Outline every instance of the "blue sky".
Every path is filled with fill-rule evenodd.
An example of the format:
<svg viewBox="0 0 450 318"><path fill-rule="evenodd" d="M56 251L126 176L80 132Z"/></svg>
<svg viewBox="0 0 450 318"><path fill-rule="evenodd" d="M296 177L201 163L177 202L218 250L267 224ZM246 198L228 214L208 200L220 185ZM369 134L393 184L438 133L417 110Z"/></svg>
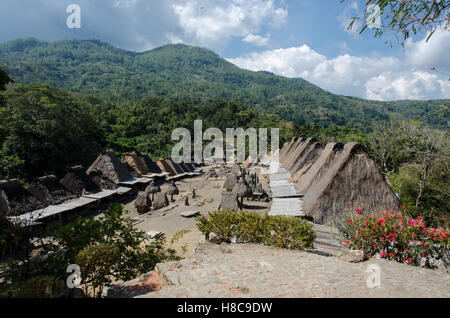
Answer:
<svg viewBox="0 0 450 318"><path fill-rule="evenodd" d="M267 70L287 77L301 77L334 93L381 100L450 98L450 83L446 77L429 69L435 67L444 72L450 73L450 58L446 55L450 50L450 31L438 31L427 44L424 40L425 35L410 39L403 49L399 44L392 47L384 43L390 36L375 40L369 31L360 36L357 32L345 30L350 17L363 14L365 10L364 0L346 0L343 4L338 0L69 0L2 0L0 6L0 42L31 36L48 41L73 38L102 40L122 48L135 51L144 51L169 43L183 43L210 48L238 66L252 70ZM68 29L66 7L73 3L81 7L81 29Z"/></svg>

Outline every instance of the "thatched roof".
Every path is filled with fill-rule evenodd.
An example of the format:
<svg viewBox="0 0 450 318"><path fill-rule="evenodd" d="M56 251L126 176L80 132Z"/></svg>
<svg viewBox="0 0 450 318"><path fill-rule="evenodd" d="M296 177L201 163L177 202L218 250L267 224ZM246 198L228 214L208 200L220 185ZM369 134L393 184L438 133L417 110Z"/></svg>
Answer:
<svg viewBox="0 0 450 318"><path fill-rule="evenodd" d="M357 143L347 143L341 151L337 144L330 144L326 151L321 154L320 160L316 160L314 164L310 169L309 175L298 182L297 187L307 189L304 198L304 213L313 218L316 223L326 223L338 213L344 212L347 207L359 208L366 211L397 210L400 202L386 181L376 165L369 157L363 146Z"/></svg>
<svg viewBox="0 0 450 318"><path fill-rule="evenodd" d="M57 205L62 203L67 200L74 199L77 197L60 183L54 175L53 175L36 178L30 185L27 190L31 193L41 201L49 205Z"/></svg>
<svg viewBox="0 0 450 318"><path fill-rule="evenodd" d="M130 166L128 162L124 161L122 161L122 164L125 168L130 174L132 177L138 179L136 178L140 178L143 176L137 172Z"/></svg>
<svg viewBox="0 0 450 318"><path fill-rule="evenodd" d="M117 184L129 180L133 178L123 165L121 161L117 157L113 150L108 150L100 154L93 164L88 168L87 173L89 176L92 171L98 171L102 173L103 177L108 179Z"/></svg>
<svg viewBox="0 0 450 318"><path fill-rule="evenodd" d="M12 179L10 180L0 180L0 191L3 191L8 201L11 215L17 215L22 214L44 208L48 206L42 202L37 198L32 195L29 191L25 190L17 179Z"/></svg>
<svg viewBox="0 0 450 318"><path fill-rule="evenodd" d="M295 149L293 147L293 149L283 164L284 168L292 173L296 173L292 171L293 166L309 151L310 151L312 146L316 144L317 142L316 140L312 138L308 138L307 140L303 142L299 142L301 139L298 140Z"/></svg>
<svg viewBox="0 0 450 318"><path fill-rule="evenodd" d="M148 155L142 155L143 159L148 169L150 174L160 174L163 172L156 163L152 160L151 159Z"/></svg>
<svg viewBox="0 0 450 318"><path fill-rule="evenodd" d="M172 159L168 158L169 159L165 159L165 162L170 166L172 170L176 172L176 175L181 175L185 174L185 173L181 167L180 166L180 165L174 162L173 161Z"/></svg>
<svg viewBox="0 0 450 318"><path fill-rule="evenodd" d="M171 167L166 161L167 160L161 159L163 160L158 160L156 163L160 169L164 172L166 172L170 174L170 176L173 176L177 175L177 174L176 170Z"/></svg>
<svg viewBox="0 0 450 318"><path fill-rule="evenodd" d="M148 166L146 164L144 157L133 152L134 153L129 153L124 156L123 158L123 162L125 162L136 172L141 176L146 175L150 173Z"/></svg>
<svg viewBox="0 0 450 318"><path fill-rule="evenodd" d="M315 161L319 156L320 152L322 149L322 147L320 143L313 141L311 143L307 144L301 156L298 157L296 161L292 164L290 170L291 174L294 174L299 170L309 163Z"/></svg>
<svg viewBox="0 0 450 318"><path fill-rule="evenodd" d="M100 191L100 187L87 175L84 169L80 166L75 166L77 167L72 167L69 171L60 182L63 186L78 197L82 195L83 193L88 194L96 193Z"/></svg>
<svg viewBox="0 0 450 318"><path fill-rule="evenodd" d="M119 186L108 178L103 175L101 171L97 170L93 170L88 173L88 175L95 183L100 189L116 190Z"/></svg>

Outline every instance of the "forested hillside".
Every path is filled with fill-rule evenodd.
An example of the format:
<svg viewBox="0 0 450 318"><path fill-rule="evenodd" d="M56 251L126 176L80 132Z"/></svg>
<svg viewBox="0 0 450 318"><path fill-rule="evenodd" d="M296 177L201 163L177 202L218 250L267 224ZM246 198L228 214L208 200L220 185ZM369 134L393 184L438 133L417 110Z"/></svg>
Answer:
<svg viewBox="0 0 450 318"><path fill-rule="evenodd" d="M449 105L449 101L405 101L389 103L371 101L332 94L302 79L289 79L266 72L252 72L241 69L221 58L213 52L207 49L182 45L169 45L142 53L128 52L99 41L68 40L49 43L39 41L35 39L25 39L7 42L0 45L0 65L18 83L43 83L70 91L95 95L110 101L132 101L151 96L167 97L180 100L188 99L196 104L210 102L219 99L231 99L252 108L279 115L283 119L299 125L339 126L346 125L364 129L371 127L373 120L387 120L391 114L398 119L413 119L422 118L427 123L442 128L447 127L450 116L426 116L437 111L439 105Z"/></svg>

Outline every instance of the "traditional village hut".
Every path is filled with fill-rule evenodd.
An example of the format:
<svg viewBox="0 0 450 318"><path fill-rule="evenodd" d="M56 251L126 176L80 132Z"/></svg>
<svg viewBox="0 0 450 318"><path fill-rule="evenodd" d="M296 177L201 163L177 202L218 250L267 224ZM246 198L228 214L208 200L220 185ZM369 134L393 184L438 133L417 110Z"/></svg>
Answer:
<svg viewBox="0 0 450 318"><path fill-rule="evenodd" d="M62 204L63 202L77 198L77 196L71 192L60 183L54 175L50 175L37 178L30 185L27 190L31 193L41 201L48 205L55 205Z"/></svg>
<svg viewBox="0 0 450 318"><path fill-rule="evenodd" d="M174 162L173 161L172 159L168 158L169 159L165 159L166 164L171 167L172 170L175 171L176 175L174 176L178 177L182 177L186 175L186 174L183 170L180 165Z"/></svg>
<svg viewBox="0 0 450 318"><path fill-rule="evenodd" d="M106 150L101 154L87 170L87 174L91 176L91 178L99 180L96 182L102 186L109 185L110 183L117 184L133 179L131 175L122 164L122 162L118 159L113 150ZM106 179L104 181L98 179Z"/></svg>
<svg viewBox="0 0 450 318"><path fill-rule="evenodd" d="M174 169L169 165L167 163L164 159L161 159L156 162L157 165L163 172L168 173L169 176L172 177L176 176L177 174L176 170Z"/></svg>
<svg viewBox="0 0 450 318"><path fill-rule="evenodd" d="M160 176L164 175L164 173L154 161L147 155L143 155L142 157L143 157L145 163L149 170L149 174L152 176Z"/></svg>
<svg viewBox="0 0 450 318"><path fill-rule="evenodd" d="M128 162L124 161L122 161L122 164L125 168L130 174L133 178L137 179L143 177L131 167Z"/></svg>
<svg viewBox="0 0 450 318"><path fill-rule="evenodd" d="M141 176L144 176L149 174L150 172L148 167L143 156L137 154L133 152L134 153L129 153L124 156L123 158L123 162L125 162L136 172Z"/></svg>
<svg viewBox="0 0 450 318"><path fill-rule="evenodd" d="M84 169L80 166L71 167L69 171L60 182L63 186L78 197L79 197L85 194L90 194L97 193L101 191L100 187L87 175Z"/></svg>
<svg viewBox="0 0 450 318"><path fill-rule="evenodd" d="M247 184L244 179L241 179L238 183L234 188L232 192L237 194L237 196L241 199L240 203L240 207L242 210L243 206L243 203L244 197L251 197L252 195L252 191L250 187Z"/></svg>
<svg viewBox="0 0 450 318"><path fill-rule="evenodd" d="M395 210L399 209L399 200L374 162L369 157L363 146L357 143L347 143L342 150L338 144L330 144L312 166L303 178L299 179L296 188L304 192L304 213L318 223L323 224L331 220L339 213L343 212L348 208L359 208L366 211Z"/></svg>
<svg viewBox="0 0 450 318"><path fill-rule="evenodd" d="M9 215L18 215L44 208L48 205L41 201L30 193L29 191L25 190L17 179L13 179L9 180L0 180L0 189L5 195L9 209Z"/></svg>
<svg viewBox="0 0 450 318"><path fill-rule="evenodd" d="M311 162L313 162L318 158L322 148L321 144L317 141L311 140L311 142L307 144L306 145L303 152L291 166L289 170L291 174L295 174L297 171L301 169L306 165Z"/></svg>

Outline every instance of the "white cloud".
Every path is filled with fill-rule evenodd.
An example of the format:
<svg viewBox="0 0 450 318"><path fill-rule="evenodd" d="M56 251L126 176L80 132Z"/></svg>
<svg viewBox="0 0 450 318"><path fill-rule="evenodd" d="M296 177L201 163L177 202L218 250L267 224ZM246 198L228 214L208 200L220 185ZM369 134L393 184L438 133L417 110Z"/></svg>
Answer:
<svg viewBox="0 0 450 318"><path fill-rule="evenodd" d="M269 37L264 37L250 33L244 38L243 39L244 42L253 44L259 46L267 46L269 42Z"/></svg>
<svg viewBox="0 0 450 318"><path fill-rule="evenodd" d="M178 2L172 6L175 13L179 19L179 24L184 31L184 37L188 42L209 47L215 49L220 49L226 45L232 37L244 37L252 33L256 33L261 29L263 25L269 24L275 27L280 27L285 23L288 14L286 10L277 6L273 0L236 0L232 1L222 0L191 0L187 1Z"/></svg>
<svg viewBox="0 0 450 318"><path fill-rule="evenodd" d="M450 98L450 83L447 78L430 70L431 65L444 71L449 69L449 60L447 56L450 51L449 34L436 33L429 43L408 41L405 50L405 58L389 57L359 57L346 54L331 59L318 53L306 45L284 49L270 50L246 55L229 61L243 68L256 71L264 70L288 77L301 77L331 92L341 94L379 100L412 99L427 99Z"/></svg>

